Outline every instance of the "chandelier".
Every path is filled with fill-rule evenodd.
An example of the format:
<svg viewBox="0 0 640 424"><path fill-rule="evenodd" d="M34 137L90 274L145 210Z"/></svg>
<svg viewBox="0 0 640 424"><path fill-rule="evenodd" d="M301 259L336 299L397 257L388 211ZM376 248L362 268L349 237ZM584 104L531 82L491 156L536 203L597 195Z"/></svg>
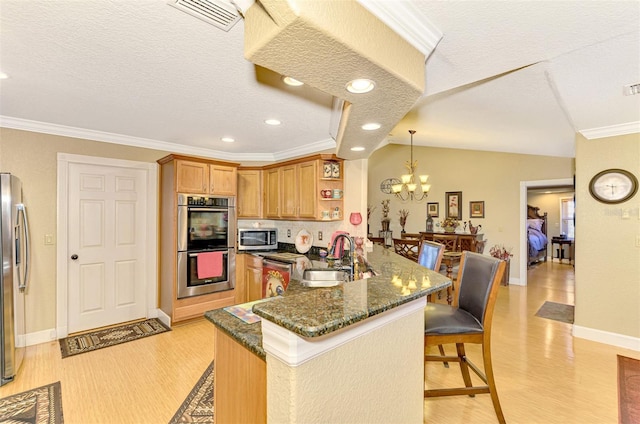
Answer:
<svg viewBox="0 0 640 424"><path fill-rule="evenodd" d="M401 176L400 182L392 185L392 191L396 197L403 201L412 200L420 201L427 198L431 185L427 183L429 176L427 175L414 176L417 165L417 160L413 161L413 136L416 131L414 130L409 130L411 138L411 154L410 161L405 162L408 173ZM417 177L420 183L415 182Z"/></svg>

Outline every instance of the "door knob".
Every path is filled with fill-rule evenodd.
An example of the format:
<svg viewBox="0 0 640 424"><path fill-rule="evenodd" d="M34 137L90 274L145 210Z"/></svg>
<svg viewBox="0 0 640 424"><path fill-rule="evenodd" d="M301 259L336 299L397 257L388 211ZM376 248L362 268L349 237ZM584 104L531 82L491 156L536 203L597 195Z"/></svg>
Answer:
<svg viewBox="0 0 640 424"><path fill-rule="evenodd" d="M78 259L78 255L77 254L73 254L71 257L72 260L76 260Z"/></svg>

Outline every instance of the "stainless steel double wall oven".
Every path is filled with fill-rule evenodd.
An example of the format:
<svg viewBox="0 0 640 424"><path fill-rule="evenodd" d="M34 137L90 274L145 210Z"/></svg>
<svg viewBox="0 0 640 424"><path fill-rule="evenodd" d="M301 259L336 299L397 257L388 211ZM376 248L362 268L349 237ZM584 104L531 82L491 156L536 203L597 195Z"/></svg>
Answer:
<svg viewBox="0 0 640 424"><path fill-rule="evenodd" d="M235 197L213 197L184 194L178 194L177 274L178 286L178 298L183 298L234 289L235 285L235 259L236 225ZM208 261L212 256L222 263L216 263L212 266L215 271L204 273L198 267L204 268L205 264L204 257L198 259L203 253Z"/></svg>

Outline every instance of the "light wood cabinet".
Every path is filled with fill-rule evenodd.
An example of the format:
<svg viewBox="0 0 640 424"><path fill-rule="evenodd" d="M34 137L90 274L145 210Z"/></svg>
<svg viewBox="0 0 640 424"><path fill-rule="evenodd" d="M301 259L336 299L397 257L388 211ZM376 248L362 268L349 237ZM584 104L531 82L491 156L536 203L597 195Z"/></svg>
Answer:
<svg viewBox="0 0 640 424"><path fill-rule="evenodd" d="M264 171L264 185L265 191L264 212L265 218L280 218L280 168L271 168Z"/></svg>
<svg viewBox="0 0 640 424"><path fill-rule="evenodd" d="M236 289L179 299L177 295L177 193L235 195L237 177L235 171L238 164L214 161L177 155L170 155L158 160L160 167L160 217L159 248L160 270L159 274L160 284L160 309L170 317L172 324L202 316L207 311L235 304ZM245 298L244 293L239 296Z"/></svg>
<svg viewBox="0 0 640 424"><path fill-rule="evenodd" d="M266 362L235 341L223 331L216 327L215 334L214 388L215 395L214 400L215 422L219 424L234 423L249 423L258 424L267 422L267 395Z"/></svg>
<svg viewBox="0 0 640 424"><path fill-rule="evenodd" d="M175 160L176 178L176 190L180 193L207 194L230 196L235 196L237 193L237 164L228 164L198 158L198 160L182 159L175 155L170 155Z"/></svg>
<svg viewBox="0 0 640 424"><path fill-rule="evenodd" d="M279 197L280 199L280 218L298 218L298 185L299 187L298 178L298 165L287 165L280 168L280 174L281 178L280 183L281 188Z"/></svg>
<svg viewBox="0 0 640 424"><path fill-rule="evenodd" d="M245 262L244 274L246 297L246 302L262 299L262 280L263 262L262 258L251 254L247 254Z"/></svg>
<svg viewBox="0 0 640 424"><path fill-rule="evenodd" d="M263 202L262 187L262 175L263 171L261 169L245 168L239 168L237 174L237 188L238 192L237 205L237 212L238 218L262 218L262 206Z"/></svg>
<svg viewBox="0 0 640 424"><path fill-rule="evenodd" d="M177 192L184 193L196 193L205 194L208 192L209 182L209 165L205 163L182 160L176 160L176 172Z"/></svg>
<svg viewBox="0 0 640 424"><path fill-rule="evenodd" d="M332 155L316 155L309 157L290 161L280 164L265 167L263 172L265 197L263 210L265 218L295 220L328 220L337 221L343 219L343 198L323 198L319 190L343 190L342 161ZM331 178L323 178L324 164L329 163L335 164L339 177ZM323 210L330 214L328 218L323 218ZM337 208L338 212L337 217L332 214Z"/></svg>
<svg viewBox="0 0 640 424"><path fill-rule="evenodd" d="M209 167L209 194L235 196L237 193L237 167L219 165L215 164L211 164Z"/></svg>

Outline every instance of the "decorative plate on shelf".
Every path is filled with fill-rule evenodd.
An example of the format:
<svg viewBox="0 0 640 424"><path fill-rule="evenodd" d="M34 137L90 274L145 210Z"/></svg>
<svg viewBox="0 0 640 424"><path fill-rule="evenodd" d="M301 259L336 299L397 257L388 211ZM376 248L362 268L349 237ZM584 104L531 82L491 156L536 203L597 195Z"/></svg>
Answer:
<svg viewBox="0 0 640 424"><path fill-rule="evenodd" d="M323 167L323 178L331 178L332 176L332 164L329 162L324 162Z"/></svg>
<svg viewBox="0 0 640 424"><path fill-rule="evenodd" d="M295 239L295 244L296 250L300 253L306 253L311 249L313 241L313 237L311 233L305 229L300 230Z"/></svg>

